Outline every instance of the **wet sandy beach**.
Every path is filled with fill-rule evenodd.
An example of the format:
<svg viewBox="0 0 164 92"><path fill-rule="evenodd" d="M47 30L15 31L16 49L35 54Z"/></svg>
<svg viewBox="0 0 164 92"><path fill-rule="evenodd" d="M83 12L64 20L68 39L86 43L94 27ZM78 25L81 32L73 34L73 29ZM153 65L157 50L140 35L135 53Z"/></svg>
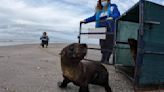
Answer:
<svg viewBox="0 0 164 92"><path fill-rule="evenodd" d="M78 87L70 83L66 89L61 89L57 86L57 82L62 80L62 74L60 64L60 58L59 54L62 48L66 46L68 44L57 43L59 44L52 44L47 48L42 48L37 44L26 45L8 46L1 46L0 49L0 92L78 92ZM115 69L113 66L105 65L108 70L109 74L109 82L113 92L134 92L132 84L125 76L115 71ZM104 88L97 86L93 85L89 85L90 92L105 92ZM87 57L98 59L100 58L100 52L92 51L91 50L92 55L90 54L89 53Z"/></svg>

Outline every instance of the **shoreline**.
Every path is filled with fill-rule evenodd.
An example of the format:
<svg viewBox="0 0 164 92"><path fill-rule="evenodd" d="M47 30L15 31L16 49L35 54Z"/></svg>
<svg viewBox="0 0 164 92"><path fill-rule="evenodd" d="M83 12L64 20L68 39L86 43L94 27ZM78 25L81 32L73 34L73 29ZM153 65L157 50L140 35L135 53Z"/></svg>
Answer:
<svg viewBox="0 0 164 92"><path fill-rule="evenodd" d="M31 42L27 43L19 42L5 42L1 43L0 41L0 47L10 46L14 46L25 45L40 45L40 43L38 42ZM49 43L49 45L54 44L68 44L70 43L60 42L55 42L53 43Z"/></svg>
<svg viewBox="0 0 164 92"><path fill-rule="evenodd" d="M38 45L36 44L40 45L40 42L0 42L0 47L10 46L14 46L25 45ZM53 42L49 43L49 45L54 44L72 44L69 42ZM87 44L94 46L94 45L97 46L99 44L95 44L91 43L92 44L86 43ZM77 42L73 42L71 43L75 43Z"/></svg>

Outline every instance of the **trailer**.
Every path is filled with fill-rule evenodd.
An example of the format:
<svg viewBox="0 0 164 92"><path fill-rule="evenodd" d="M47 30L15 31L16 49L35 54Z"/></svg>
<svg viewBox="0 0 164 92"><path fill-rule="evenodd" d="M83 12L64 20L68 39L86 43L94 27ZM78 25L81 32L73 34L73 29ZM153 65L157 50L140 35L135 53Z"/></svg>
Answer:
<svg viewBox="0 0 164 92"><path fill-rule="evenodd" d="M149 1L141 0L121 16L117 21L115 35L114 59L114 64L117 70L122 73L126 75L128 78L132 80L135 89L160 89L164 88L164 6L154 3ZM128 41L129 37L137 40L137 56L135 64L134 62Z"/></svg>

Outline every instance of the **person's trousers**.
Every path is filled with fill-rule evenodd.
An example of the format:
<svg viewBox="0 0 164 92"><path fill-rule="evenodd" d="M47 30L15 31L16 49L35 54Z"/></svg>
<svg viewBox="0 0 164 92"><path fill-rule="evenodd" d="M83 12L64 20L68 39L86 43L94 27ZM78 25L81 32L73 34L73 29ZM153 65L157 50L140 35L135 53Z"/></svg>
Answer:
<svg viewBox="0 0 164 92"><path fill-rule="evenodd" d="M47 48L48 46L48 41L42 41L41 46L42 44L43 49L44 47L45 44Z"/></svg>
<svg viewBox="0 0 164 92"><path fill-rule="evenodd" d="M102 55L101 60L102 63L106 63L109 64L109 59L112 53L114 44L114 34L109 34L111 35L106 35L106 39L100 39L100 43L101 51Z"/></svg>

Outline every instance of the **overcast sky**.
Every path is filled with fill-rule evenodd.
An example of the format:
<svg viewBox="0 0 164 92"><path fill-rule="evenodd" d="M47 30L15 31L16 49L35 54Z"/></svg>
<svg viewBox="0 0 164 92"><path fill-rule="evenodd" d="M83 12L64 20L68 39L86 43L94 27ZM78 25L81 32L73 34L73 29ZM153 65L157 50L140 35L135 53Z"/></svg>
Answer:
<svg viewBox="0 0 164 92"><path fill-rule="evenodd" d="M94 8L96 4L97 0L0 0L0 22L1 20L0 27L5 29L7 24L8 26L13 25L18 25L16 26L23 24L21 25L26 25L31 26L31 28L35 26L42 28L48 28L53 29L59 31L69 31L73 32L78 31L79 23L79 21L93 15L94 13ZM112 3L116 3L121 13L125 12L128 9L135 4L139 0L112 0ZM150 0L158 3L163 4L164 6L164 0ZM10 28L10 27L6 27L8 28Z"/></svg>

